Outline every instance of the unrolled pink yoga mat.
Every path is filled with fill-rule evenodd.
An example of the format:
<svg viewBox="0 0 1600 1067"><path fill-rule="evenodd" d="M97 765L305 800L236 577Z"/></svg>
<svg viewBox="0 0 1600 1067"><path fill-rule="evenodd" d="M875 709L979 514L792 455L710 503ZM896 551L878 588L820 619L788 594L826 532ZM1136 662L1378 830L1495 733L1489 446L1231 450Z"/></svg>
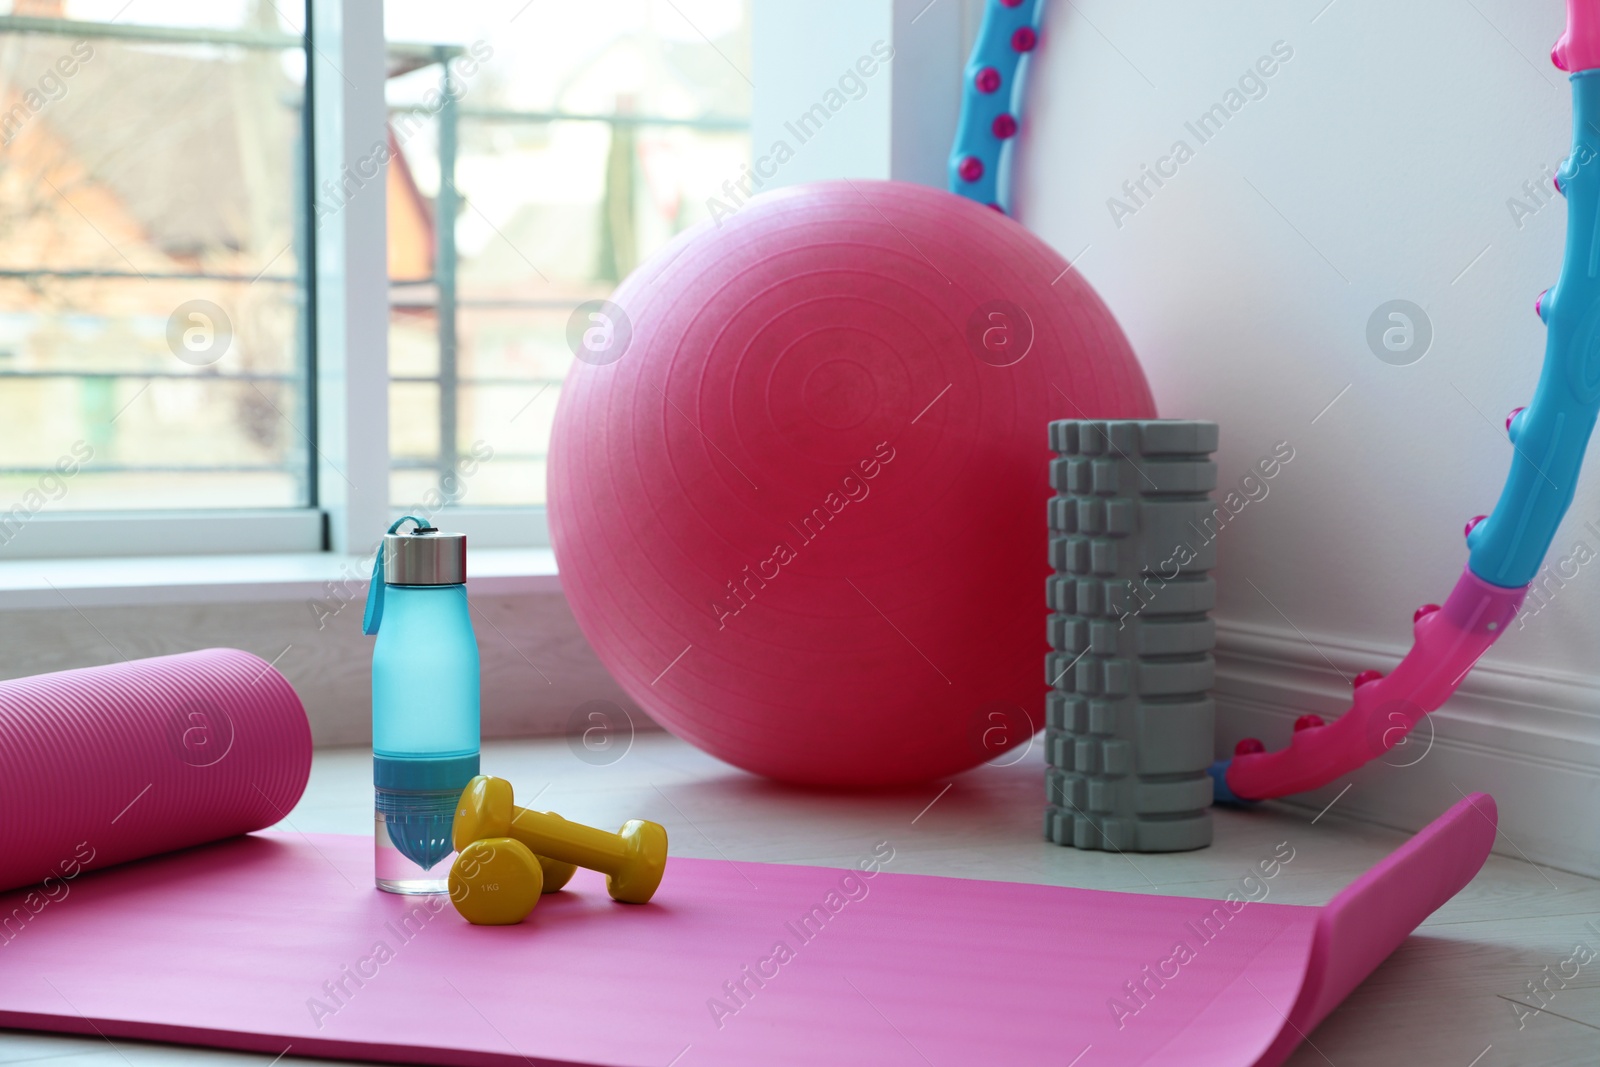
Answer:
<svg viewBox="0 0 1600 1067"><path fill-rule="evenodd" d="M402 898L373 891L369 838L262 834L82 878L0 947L0 1025L221 1046L259 1052L454 1065L571 1064L640 1067L987 1064L1231 1066L1277 1063L1430 913L1470 881L1487 857L1495 832L1495 802L1478 793L1463 801L1321 908L1180 898L798 866L673 859L655 901L642 907L612 903L597 876L580 871L568 891L545 898L528 922L514 927L469 927L442 898ZM0 898L0 914L17 907L20 893Z"/></svg>
<svg viewBox="0 0 1600 1067"><path fill-rule="evenodd" d="M0 682L0 889L44 882L39 892L60 895L81 872L258 830L280 820L297 802L310 775L311 737L303 707L289 683L266 662L249 653L231 649L213 649Z"/></svg>

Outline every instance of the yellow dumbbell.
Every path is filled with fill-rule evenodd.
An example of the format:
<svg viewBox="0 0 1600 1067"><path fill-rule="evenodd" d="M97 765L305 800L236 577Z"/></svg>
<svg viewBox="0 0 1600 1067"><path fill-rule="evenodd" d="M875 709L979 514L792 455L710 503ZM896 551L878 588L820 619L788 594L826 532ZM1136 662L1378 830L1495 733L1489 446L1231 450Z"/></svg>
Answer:
<svg viewBox="0 0 1600 1067"><path fill-rule="evenodd" d="M543 885L542 892L547 894L559 891L571 880L577 868L574 864L563 862L541 854L536 854L536 859L541 869ZM553 818L562 818L554 812L544 813Z"/></svg>
<svg viewBox="0 0 1600 1067"><path fill-rule="evenodd" d="M608 893L618 902L648 903L662 879L669 845L665 828L654 822L631 819L615 834L568 821L552 814L533 811L514 806L512 785L503 779L480 775L472 779L461 795L453 825L453 841L458 851L474 842L490 838L513 838L536 855L606 873Z"/></svg>
<svg viewBox="0 0 1600 1067"><path fill-rule="evenodd" d="M541 860L519 841L506 837L475 840L459 850L448 877L449 895L458 913L474 925L509 925L522 922L538 903L544 886Z"/></svg>

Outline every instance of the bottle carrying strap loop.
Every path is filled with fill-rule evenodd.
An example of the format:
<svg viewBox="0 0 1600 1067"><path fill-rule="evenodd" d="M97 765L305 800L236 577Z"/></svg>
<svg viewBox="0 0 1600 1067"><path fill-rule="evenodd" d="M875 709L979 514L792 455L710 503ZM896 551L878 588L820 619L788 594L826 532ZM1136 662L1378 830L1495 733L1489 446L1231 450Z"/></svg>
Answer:
<svg viewBox="0 0 1600 1067"><path fill-rule="evenodd" d="M374 562L363 619L363 634L370 636L378 632L382 617L385 584L384 575L385 552L384 541L380 539ZM427 531L435 528L426 520L409 514L396 520L387 530L387 534L396 534L401 526L408 521L416 523L416 532Z"/></svg>

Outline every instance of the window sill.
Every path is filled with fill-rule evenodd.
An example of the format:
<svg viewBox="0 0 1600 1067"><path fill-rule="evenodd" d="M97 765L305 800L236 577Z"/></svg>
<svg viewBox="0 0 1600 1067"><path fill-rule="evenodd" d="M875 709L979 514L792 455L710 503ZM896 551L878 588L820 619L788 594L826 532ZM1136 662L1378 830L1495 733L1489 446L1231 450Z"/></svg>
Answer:
<svg viewBox="0 0 1600 1067"><path fill-rule="evenodd" d="M328 553L11 560L0 562L0 610L284 601L326 597L334 587L346 597L364 595L371 560ZM492 596L558 592L560 588L553 551L548 548L486 548L469 550L469 593Z"/></svg>

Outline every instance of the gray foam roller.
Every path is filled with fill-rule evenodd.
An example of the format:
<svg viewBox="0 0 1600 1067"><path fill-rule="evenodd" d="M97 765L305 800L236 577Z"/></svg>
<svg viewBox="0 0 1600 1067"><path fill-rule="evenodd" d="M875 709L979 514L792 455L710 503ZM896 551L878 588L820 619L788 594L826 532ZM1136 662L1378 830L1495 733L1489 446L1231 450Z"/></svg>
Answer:
<svg viewBox="0 0 1600 1067"><path fill-rule="evenodd" d="M1061 845L1131 851L1175 851L1204 847L1212 841L1210 765L1214 738L1213 663L1215 585L1208 572L1215 562L1215 521L1210 493L1216 486L1217 424L1177 420L1120 421L1066 420L1050 423L1051 483L1057 493L1048 506L1050 577L1047 581L1046 727L1047 795L1044 836Z"/></svg>

